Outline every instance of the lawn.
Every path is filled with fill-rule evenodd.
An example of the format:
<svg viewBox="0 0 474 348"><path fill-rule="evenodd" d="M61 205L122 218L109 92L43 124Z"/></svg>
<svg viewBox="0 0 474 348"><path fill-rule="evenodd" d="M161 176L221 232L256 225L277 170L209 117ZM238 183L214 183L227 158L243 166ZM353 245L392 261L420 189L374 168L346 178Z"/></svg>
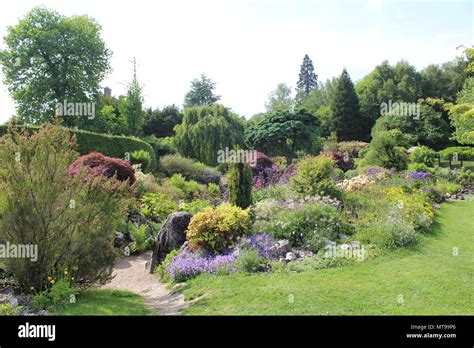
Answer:
<svg viewBox="0 0 474 348"><path fill-rule="evenodd" d="M474 293L472 289L474 270L474 202L469 201L443 203L430 234L421 235L417 244L409 248L402 248L367 261L344 267L322 270L313 270L301 273L277 273L249 275L237 274L226 276L203 275L189 281L183 293L187 299L198 299L183 313L189 315L379 315L474 315Z"/></svg>
<svg viewBox="0 0 474 348"><path fill-rule="evenodd" d="M77 298L77 303L64 311L50 313L50 315L76 315L80 316L91 315L98 315L102 316L111 315L115 315L119 316L124 315L150 315L149 311L145 306L143 298L129 291L105 290L88 290L80 293Z"/></svg>
<svg viewBox="0 0 474 348"><path fill-rule="evenodd" d="M474 161L464 161L463 164L464 167L468 170L474 171ZM461 165L459 161L453 161L452 164L452 169L460 169L461 167ZM445 160L442 160L440 166L444 168L449 168L449 162Z"/></svg>

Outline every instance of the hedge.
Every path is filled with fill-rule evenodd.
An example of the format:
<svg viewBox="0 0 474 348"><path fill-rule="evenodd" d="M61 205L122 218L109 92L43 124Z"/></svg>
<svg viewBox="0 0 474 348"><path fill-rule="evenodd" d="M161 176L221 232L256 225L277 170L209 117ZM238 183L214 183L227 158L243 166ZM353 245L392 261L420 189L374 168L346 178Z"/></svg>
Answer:
<svg viewBox="0 0 474 348"><path fill-rule="evenodd" d="M446 160L455 153L459 154L458 155L459 160L469 161L473 161L474 159L474 147L464 146L459 146L457 147L449 147L441 151L440 151L442 160L443 159L447 159Z"/></svg>
<svg viewBox="0 0 474 348"><path fill-rule="evenodd" d="M77 151L82 155L88 154L93 151L97 151L107 156L119 158L124 158L126 153L130 154L135 151L144 150L150 154L151 162L149 170L153 171L157 165L157 160L155 152L150 144L138 138L134 137L101 134L83 130L66 128L71 135L72 134L76 136L78 147ZM0 125L0 136L4 135L7 131L8 126L4 125ZM30 133L40 128L40 126L25 126Z"/></svg>

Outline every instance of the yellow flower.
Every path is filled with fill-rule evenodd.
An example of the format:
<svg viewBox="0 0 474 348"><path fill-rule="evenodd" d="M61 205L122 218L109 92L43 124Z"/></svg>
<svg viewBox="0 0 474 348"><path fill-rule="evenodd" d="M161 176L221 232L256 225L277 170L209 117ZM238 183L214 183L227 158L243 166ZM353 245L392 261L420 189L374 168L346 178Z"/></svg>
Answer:
<svg viewBox="0 0 474 348"><path fill-rule="evenodd" d="M54 284L55 282L55 280L53 278L51 281L51 284Z"/></svg>
<svg viewBox="0 0 474 348"><path fill-rule="evenodd" d="M68 271L66 269L64 272L65 277L66 276L68 275Z"/></svg>
<svg viewBox="0 0 474 348"><path fill-rule="evenodd" d="M50 283L53 278L49 276L48 277L48 280Z"/></svg>

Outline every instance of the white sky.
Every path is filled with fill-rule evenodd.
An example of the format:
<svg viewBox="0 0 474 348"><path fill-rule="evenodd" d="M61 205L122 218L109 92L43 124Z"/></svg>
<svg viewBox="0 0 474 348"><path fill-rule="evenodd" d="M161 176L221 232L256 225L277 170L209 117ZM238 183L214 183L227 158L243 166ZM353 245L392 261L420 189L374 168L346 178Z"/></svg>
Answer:
<svg viewBox="0 0 474 348"><path fill-rule="evenodd" d="M473 34L473 7L471 1L364 1L334 0L322 1L300 0L149 0L120 1L114 0L51 0L47 1L23 0L19 1L1 1L0 6L0 37L4 37L8 26L13 25L33 7L42 4L65 15L86 14L96 19L103 27L103 39L113 52L111 64L113 70L101 85L111 87L114 95L123 94L132 74L131 60L135 55L138 65L138 80L143 87L146 106L160 107L173 103L181 106L191 80L204 72L217 83L216 93L222 96L221 102L247 118L258 112L262 112L269 92L281 81L295 87L304 54L309 54L321 81L339 74L345 66L355 82L387 58L392 64L404 58L419 69L431 63L442 63L462 54L457 45L471 46ZM14 114L14 105L4 85L0 83L0 123Z"/></svg>

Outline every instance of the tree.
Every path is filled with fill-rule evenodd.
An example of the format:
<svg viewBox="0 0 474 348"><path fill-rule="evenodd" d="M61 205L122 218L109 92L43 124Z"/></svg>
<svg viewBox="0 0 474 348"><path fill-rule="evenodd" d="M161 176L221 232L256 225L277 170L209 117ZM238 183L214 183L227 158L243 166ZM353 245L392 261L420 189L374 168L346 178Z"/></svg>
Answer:
<svg viewBox="0 0 474 348"><path fill-rule="evenodd" d="M214 94L215 83L204 74L201 74L201 79L194 79L191 83L191 89L186 93L184 103L185 108L202 105L212 105L220 100L220 96Z"/></svg>
<svg viewBox="0 0 474 348"><path fill-rule="evenodd" d="M248 164L240 163L232 163L229 170L228 174L229 184L229 199L231 204L239 207L245 209L252 205L252 170Z"/></svg>
<svg viewBox="0 0 474 348"><path fill-rule="evenodd" d="M317 75L315 74L313 65L312 61L307 54L306 54L303 60L300 70L299 79L297 83L297 87L296 89L297 93L296 98L299 104L303 103L308 97L312 91L318 87Z"/></svg>
<svg viewBox="0 0 474 348"><path fill-rule="evenodd" d="M285 156L288 164L291 164L297 150L312 150L314 140L319 136L319 123L318 119L303 109L298 109L294 111L275 111L267 113L263 119L249 126L245 132L245 136L247 145L271 155L281 155Z"/></svg>
<svg viewBox="0 0 474 348"><path fill-rule="evenodd" d="M163 137L174 136L174 127L182 122L183 115L179 108L173 104L174 105L165 106L162 110L158 109L154 110L150 108L146 111L146 120L143 125L143 130L142 131L144 135L153 135L159 138Z"/></svg>
<svg viewBox="0 0 474 348"><path fill-rule="evenodd" d="M137 79L136 68L136 61L134 58L133 63L133 78L127 89L127 94L125 98L121 98L120 105L120 111L124 118L127 124L128 134L135 135L139 135L142 125L144 121L145 114L142 107L143 105L142 88L139 84Z"/></svg>
<svg viewBox="0 0 474 348"><path fill-rule="evenodd" d="M267 111L279 111L289 109L295 103L291 95L292 94L291 87L284 83L279 83L275 91L273 91L269 94L267 103L265 105Z"/></svg>
<svg viewBox="0 0 474 348"><path fill-rule="evenodd" d="M334 126L338 139L343 141L352 140L366 140L363 128L363 121L361 117L358 98L351 79L345 68L337 81L333 102L331 104L331 110L334 122Z"/></svg>
<svg viewBox="0 0 474 348"><path fill-rule="evenodd" d="M414 67L404 61L398 62L395 66L391 66L388 61L384 61L360 81L356 85L356 91L359 98L360 108L362 118L363 132L367 140L370 136L370 131L376 120L381 116L380 106L383 102L387 103L391 100L393 102L404 102L408 103L417 102L422 95L422 81L421 76Z"/></svg>
<svg viewBox="0 0 474 348"><path fill-rule="evenodd" d="M85 16L76 16L66 17L43 7L37 7L32 10L16 25L8 28L8 34L3 38L7 49L0 51L0 61L7 86L12 97L16 101L18 114L20 122L37 124L54 120L56 104L66 102L81 103L85 102L94 103L98 94L99 84L110 69L109 62L111 54L101 37L101 27L95 20ZM66 117L63 124L71 126L84 124L90 121L85 117Z"/></svg>
<svg viewBox="0 0 474 348"><path fill-rule="evenodd" d="M422 83L422 94L423 98L436 98L443 99L448 102L455 102L457 93L462 89L466 76L465 70L468 63L462 58L456 58L455 60L442 64L441 66L437 65L429 65L421 71Z"/></svg>
<svg viewBox="0 0 474 348"><path fill-rule="evenodd" d="M406 169L408 162L408 156L405 147L408 146L408 138L398 129L386 130L388 131L383 130L374 134L368 151L362 161L361 166L375 165L387 168L395 168L399 170Z"/></svg>
<svg viewBox="0 0 474 348"><path fill-rule="evenodd" d="M183 119L181 124L175 127L176 132L175 143L178 150L183 156L193 158L209 165L217 165L218 153L219 150L232 149L236 145L243 146L244 125L244 121L239 117L227 108L221 105L206 105L188 108L184 110Z"/></svg>

